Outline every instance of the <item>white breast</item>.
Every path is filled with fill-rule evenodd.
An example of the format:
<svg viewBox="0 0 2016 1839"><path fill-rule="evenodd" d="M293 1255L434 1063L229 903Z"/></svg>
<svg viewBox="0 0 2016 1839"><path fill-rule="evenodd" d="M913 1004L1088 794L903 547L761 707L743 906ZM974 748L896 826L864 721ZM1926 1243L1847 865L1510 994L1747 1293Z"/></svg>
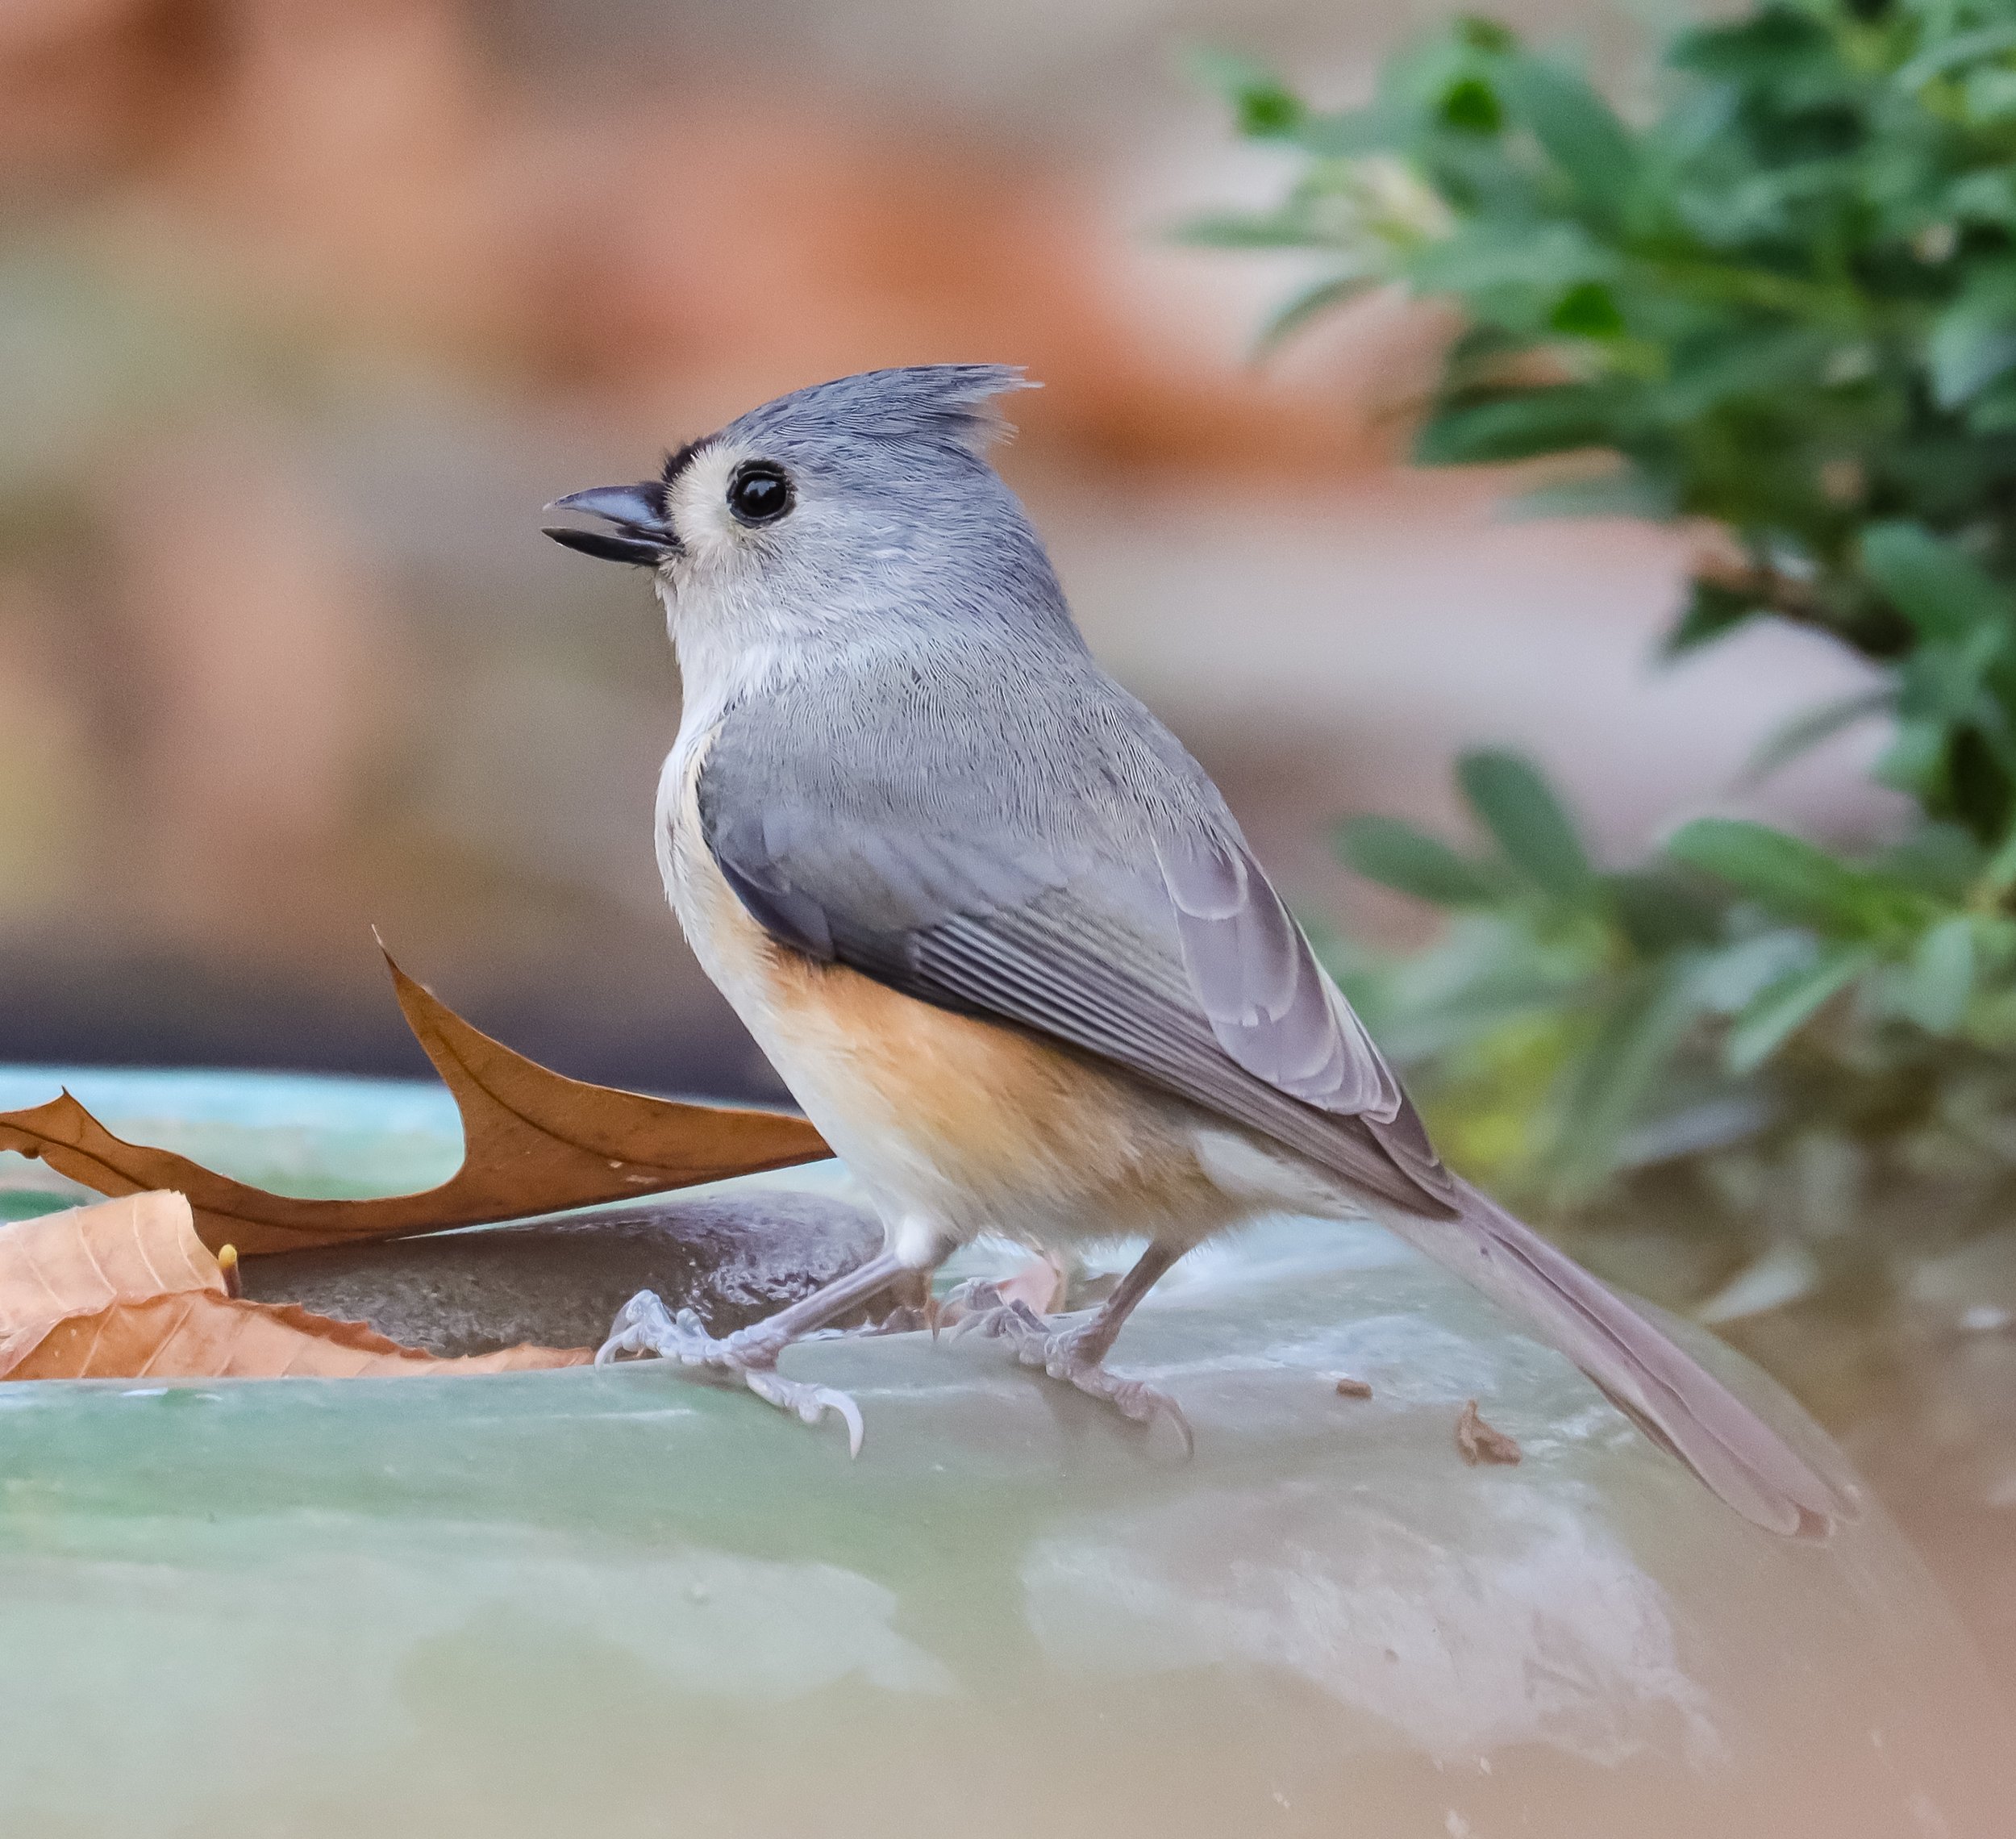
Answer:
<svg viewBox="0 0 2016 1839"><path fill-rule="evenodd" d="M755 983L752 949L756 928L726 883L702 835L698 806L698 783L719 723L691 732L684 728L661 773L656 801L656 839L657 859L664 890L694 951L710 978L750 1025L756 1025L752 1007L759 1005L762 990Z"/></svg>

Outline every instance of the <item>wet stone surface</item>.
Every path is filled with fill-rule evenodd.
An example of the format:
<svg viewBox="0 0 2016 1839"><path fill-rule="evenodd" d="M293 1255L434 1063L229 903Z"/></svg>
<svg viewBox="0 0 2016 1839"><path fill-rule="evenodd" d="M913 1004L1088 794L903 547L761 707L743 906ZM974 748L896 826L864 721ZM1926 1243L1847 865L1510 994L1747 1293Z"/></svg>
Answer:
<svg viewBox="0 0 2016 1839"><path fill-rule="evenodd" d="M873 1214L836 1196L778 1191L757 1194L676 1198L535 1223L248 1258L241 1265L244 1294L256 1300L295 1303L319 1314L367 1323L393 1340L440 1355L477 1354L523 1341L564 1348L599 1345L618 1309L640 1289L656 1290L673 1309L690 1306L719 1337L756 1320L852 1270L881 1249L882 1228Z"/></svg>

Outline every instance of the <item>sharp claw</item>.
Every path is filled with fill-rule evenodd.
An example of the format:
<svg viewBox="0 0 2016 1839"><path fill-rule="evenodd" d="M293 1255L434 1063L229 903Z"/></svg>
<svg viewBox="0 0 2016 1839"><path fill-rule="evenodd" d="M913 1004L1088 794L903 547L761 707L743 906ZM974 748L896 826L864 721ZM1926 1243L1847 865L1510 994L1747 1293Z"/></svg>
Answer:
<svg viewBox="0 0 2016 1839"><path fill-rule="evenodd" d="M1074 1371L1068 1367L1060 1372L1052 1367L1055 1376L1069 1378L1093 1395L1107 1397L1127 1419L1150 1428L1158 1416L1166 1417L1183 1441L1186 1458L1194 1457L1194 1434L1185 1415L1173 1397L1141 1381L1122 1382L1106 1389L1098 1383L1084 1383L1095 1374L1104 1375L1102 1369Z"/></svg>
<svg viewBox="0 0 2016 1839"><path fill-rule="evenodd" d="M1186 1459L1193 1459L1195 1446L1194 1435L1186 1416L1173 1398L1149 1387L1146 1408L1139 1420L1151 1426L1157 1415L1165 1416L1182 1439Z"/></svg>
<svg viewBox="0 0 2016 1839"><path fill-rule="evenodd" d="M858 1458L864 1438L864 1424L859 1407L851 1396L843 1392L822 1387L823 1401L842 1417L848 1428L850 1458Z"/></svg>
<svg viewBox="0 0 2016 1839"><path fill-rule="evenodd" d="M848 1428L850 1457L858 1456L864 1439L864 1424L858 1406L850 1395L835 1389L786 1380L772 1368L758 1366L744 1370L743 1377L748 1387L766 1402L791 1412L808 1427L818 1424L829 1409L842 1418Z"/></svg>

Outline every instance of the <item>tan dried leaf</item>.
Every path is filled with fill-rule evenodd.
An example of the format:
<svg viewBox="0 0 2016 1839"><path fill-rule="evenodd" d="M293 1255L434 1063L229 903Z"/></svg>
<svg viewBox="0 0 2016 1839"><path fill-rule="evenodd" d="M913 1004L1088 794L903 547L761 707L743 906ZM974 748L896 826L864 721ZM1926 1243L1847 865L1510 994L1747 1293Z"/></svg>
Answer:
<svg viewBox="0 0 2016 1839"><path fill-rule="evenodd" d="M535 1064L479 1032L407 976L386 957L406 1020L454 1096L464 1128L464 1162L449 1182L420 1194L353 1200L306 1199L273 1194L216 1174L173 1152L126 1143L111 1134L68 1093L41 1106L0 1115L0 1149L16 1149L109 1196L168 1188L187 1195L199 1239L214 1252L228 1243L248 1255L409 1235L558 1211L823 1159L832 1153L808 1122L782 1113L677 1103L572 1080Z"/></svg>
<svg viewBox="0 0 2016 1839"><path fill-rule="evenodd" d="M148 1192L17 1223L0 1231L0 1379L336 1377L484 1373L585 1364L591 1351L520 1346L479 1357L444 1360L394 1342L364 1325L319 1316L296 1306L252 1303L230 1296L225 1272L196 1236L189 1203L177 1193Z"/></svg>

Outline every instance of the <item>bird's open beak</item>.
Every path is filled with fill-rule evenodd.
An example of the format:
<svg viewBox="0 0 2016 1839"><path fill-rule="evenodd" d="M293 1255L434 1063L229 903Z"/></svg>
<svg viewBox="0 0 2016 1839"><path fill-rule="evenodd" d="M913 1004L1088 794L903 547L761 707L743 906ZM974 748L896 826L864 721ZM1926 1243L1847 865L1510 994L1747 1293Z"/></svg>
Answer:
<svg viewBox="0 0 2016 1839"><path fill-rule="evenodd" d="M549 511L575 511L602 519L615 527L611 532L565 527L547 527L543 532L560 544L594 557L655 568L680 551L680 544L664 518L663 483L655 479L633 485L594 488L564 496L545 507Z"/></svg>

